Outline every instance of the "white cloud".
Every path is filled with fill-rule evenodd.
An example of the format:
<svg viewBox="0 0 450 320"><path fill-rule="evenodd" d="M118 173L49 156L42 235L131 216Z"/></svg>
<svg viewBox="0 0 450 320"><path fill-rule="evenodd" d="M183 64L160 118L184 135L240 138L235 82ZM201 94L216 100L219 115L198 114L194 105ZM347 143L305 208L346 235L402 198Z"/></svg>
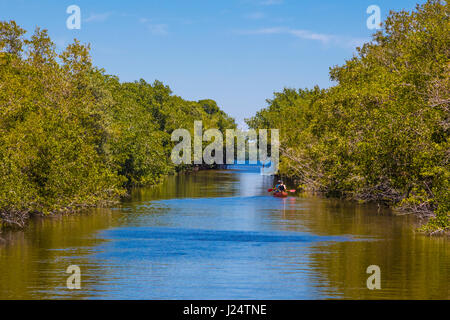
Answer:
<svg viewBox="0 0 450 320"><path fill-rule="evenodd" d="M165 24L149 24L145 27L154 35L167 35L168 33L168 26Z"/></svg>
<svg viewBox="0 0 450 320"><path fill-rule="evenodd" d="M257 20L261 19L265 17L265 14L263 12L259 12L260 11L256 12L250 13L246 15L245 14L245 18L253 20Z"/></svg>
<svg viewBox="0 0 450 320"><path fill-rule="evenodd" d="M248 35L269 34L278 34L283 33L283 28L278 27L275 27L271 28L264 28L252 30L243 30L237 32L240 34Z"/></svg>
<svg viewBox="0 0 450 320"><path fill-rule="evenodd" d="M293 35L296 37L303 39L311 40L315 40L319 41L323 43L328 43L333 40L336 39L336 36L311 32L312 31L302 30L298 30L292 29L294 30L288 30L288 33Z"/></svg>
<svg viewBox="0 0 450 320"><path fill-rule="evenodd" d="M106 12L104 13L96 14L94 13L90 14L90 16L83 21L85 22L103 22L107 20L112 14L111 12Z"/></svg>
<svg viewBox="0 0 450 320"><path fill-rule="evenodd" d="M352 47L361 46L364 42L368 42L370 39L356 38L342 36L319 33L314 32L306 30L281 27L273 27L271 28L264 28L252 30L244 30L238 31L239 34L250 35L268 35L281 34L290 35L300 39L316 41L320 42L327 45L336 45L344 47Z"/></svg>
<svg viewBox="0 0 450 320"><path fill-rule="evenodd" d="M283 0L264 0L259 3L262 5L267 5L265 6L272 5L278 5L283 3Z"/></svg>
<svg viewBox="0 0 450 320"><path fill-rule="evenodd" d="M145 26L145 27L151 34L156 35L167 35L168 33L168 25L166 24L162 24L152 23L152 19L142 18L141 19L140 17L139 22Z"/></svg>

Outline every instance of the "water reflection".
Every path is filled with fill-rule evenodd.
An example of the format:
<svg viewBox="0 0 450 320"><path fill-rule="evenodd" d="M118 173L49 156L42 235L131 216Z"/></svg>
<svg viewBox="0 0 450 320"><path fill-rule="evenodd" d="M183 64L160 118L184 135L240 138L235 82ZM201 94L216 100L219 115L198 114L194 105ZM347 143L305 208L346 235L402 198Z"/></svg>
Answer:
<svg viewBox="0 0 450 320"><path fill-rule="evenodd" d="M50 298L199 299L310 299L338 298L371 299L449 299L449 285L450 255L448 241L441 238L430 238L414 233L416 222L412 217L398 217L389 212L370 205L361 205L340 201L298 196L281 199L271 197L266 190L274 185L272 178L252 172L232 171L205 171L194 174L173 176L157 187L134 190L130 199L113 209L98 209L86 214L36 220L25 231L3 233L6 243L0 246L0 299L20 298L33 299ZM82 291L71 291L65 288L67 276L65 269L71 264L80 265L82 272ZM382 290L371 291L366 288L366 268L371 264L379 265L382 273Z"/></svg>

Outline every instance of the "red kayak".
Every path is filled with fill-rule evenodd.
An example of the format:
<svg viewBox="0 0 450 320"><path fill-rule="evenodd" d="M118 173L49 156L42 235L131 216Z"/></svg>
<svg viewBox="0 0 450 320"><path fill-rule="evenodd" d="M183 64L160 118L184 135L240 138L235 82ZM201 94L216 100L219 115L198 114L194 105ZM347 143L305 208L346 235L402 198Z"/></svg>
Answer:
<svg viewBox="0 0 450 320"><path fill-rule="evenodd" d="M272 194L276 197L278 197L283 198L288 196L288 193L286 192L275 192Z"/></svg>

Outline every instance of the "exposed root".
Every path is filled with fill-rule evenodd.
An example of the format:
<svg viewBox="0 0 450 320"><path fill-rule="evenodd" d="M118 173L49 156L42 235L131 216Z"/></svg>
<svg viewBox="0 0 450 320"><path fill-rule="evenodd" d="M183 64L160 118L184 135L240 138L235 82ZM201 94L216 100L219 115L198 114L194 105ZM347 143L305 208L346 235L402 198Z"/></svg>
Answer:
<svg viewBox="0 0 450 320"><path fill-rule="evenodd" d="M27 211L0 211L0 220L1 224L9 227L24 228L31 214Z"/></svg>

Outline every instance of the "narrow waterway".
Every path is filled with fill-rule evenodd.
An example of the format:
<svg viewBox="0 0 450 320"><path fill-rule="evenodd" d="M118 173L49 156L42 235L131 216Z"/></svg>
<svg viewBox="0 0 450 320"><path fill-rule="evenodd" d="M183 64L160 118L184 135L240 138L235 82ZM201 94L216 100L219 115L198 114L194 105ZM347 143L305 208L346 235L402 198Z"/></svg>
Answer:
<svg viewBox="0 0 450 320"><path fill-rule="evenodd" d="M7 241L0 245L0 299L94 298L99 299L392 299L449 299L450 249L448 240L423 236L414 232L417 224L413 217L392 215L389 211L373 206L320 198L295 196L284 199L272 197L267 191L273 184L273 178L244 170L217 170L169 177L161 186L133 191L131 199L112 209L96 209L84 214L35 220L22 232L5 232L0 235ZM67 268L71 265L78 265L81 271L81 290L70 290L66 288ZM381 271L381 290L369 290L365 282L369 276L365 271L369 265L378 265Z"/></svg>

